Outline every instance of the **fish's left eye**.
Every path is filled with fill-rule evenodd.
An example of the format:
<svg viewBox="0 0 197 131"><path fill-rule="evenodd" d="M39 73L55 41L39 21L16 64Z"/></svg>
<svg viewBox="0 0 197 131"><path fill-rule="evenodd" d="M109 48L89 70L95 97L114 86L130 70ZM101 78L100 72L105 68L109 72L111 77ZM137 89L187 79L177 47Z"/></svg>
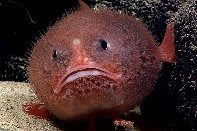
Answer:
<svg viewBox="0 0 197 131"><path fill-rule="evenodd" d="M109 45L105 40L101 39L99 39L99 43L101 47L103 50L107 50Z"/></svg>

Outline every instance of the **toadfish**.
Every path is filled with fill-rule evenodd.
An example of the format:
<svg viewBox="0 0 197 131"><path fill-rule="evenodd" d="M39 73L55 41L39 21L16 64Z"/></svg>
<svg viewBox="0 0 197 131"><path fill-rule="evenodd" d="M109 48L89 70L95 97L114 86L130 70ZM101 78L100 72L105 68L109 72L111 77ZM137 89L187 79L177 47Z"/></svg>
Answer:
<svg viewBox="0 0 197 131"><path fill-rule="evenodd" d="M97 11L90 9L86 4L79 0L81 6L81 10L72 13L66 17L63 18L48 30L48 32L39 39L32 52L29 62L29 76L32 87L39 99L43 102L46 109L59 118L66 121L89 121L95 118L105 116L115 116L128 111L140 104L141 102L153 89L159 75L161 62L175 62L174 35L174 28L173 24L169 24L166 30L166 34L163 41L160 46L157 46L151 34L142 22L133 17L126 14L120 14L116 12L112 12L104 9ZM39 112L39 107L32 104L24 106L29 108L28 113L44 117L49 115L43 107ZM42 112L46 112L43 116ZM35 110L36 107L38 111Z"/></svg>

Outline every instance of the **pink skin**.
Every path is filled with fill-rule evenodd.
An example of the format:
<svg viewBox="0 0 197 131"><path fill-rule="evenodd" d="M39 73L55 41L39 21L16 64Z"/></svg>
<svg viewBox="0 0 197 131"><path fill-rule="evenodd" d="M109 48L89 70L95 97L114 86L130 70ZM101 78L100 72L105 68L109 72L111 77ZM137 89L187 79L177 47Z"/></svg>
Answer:
<svg viewBox="0 0 197 131"><path fill-rule="evenodd" d="M71 69L64 75L63 76L59 81L56 88L53 89L54 93L59 94L61 90L65 85L66 87L66 84L80 77L83 77L91 75L94 76L99 76L99 75L107 77L115 81L119 80L121 78L122 74L118 73L113 73L105 69L97 67L98 66L86 65L78 65L80 66L76 66L76 67ZM74 76L78 73L81 73L76 76Z"/></svg>
<svg viewBox="0 0 197 131"><path fill-rule="evenodd" d="M141 22L130 16L104 10L97 12L90 9L86 4L81 1L79 1L82 7L82 10L73 13L64 18L53 26L48 31L37 43L32 52L29 64L29 75L31 83L36 94L45 105L47 109L57 117L66 121L88 121L102 116L111 115L113 116L130 110L137 106L149 93L153 88L159 74L160 62L175 62L173 31L173 23L167 27L166 34L161 46L157 47L151 34Z"/></svg>

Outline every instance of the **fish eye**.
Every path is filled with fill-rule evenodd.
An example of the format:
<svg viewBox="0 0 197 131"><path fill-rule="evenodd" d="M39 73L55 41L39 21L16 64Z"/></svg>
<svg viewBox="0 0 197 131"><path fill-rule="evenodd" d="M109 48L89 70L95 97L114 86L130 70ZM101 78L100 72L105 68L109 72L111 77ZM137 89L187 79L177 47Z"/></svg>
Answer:
<svg viewBox="0 0 197 131"><path fill-rule="evenodd" d="M64 63L64 62L66 59L67 58L63 51L58 49L53 49L52 54L52 56L53 60L58 61L60 63Z"/></svg>
<svg viewBox="0 0 197 131"><path fill-rule="evenodd" d="M105 40L101 39L99 39L99 43L101 47L103 50L107 50L109 45Z"/></svg>
<svg viewBox="0 0 197 131"><path fill-rule="evenodd" d="M56 49L54 49L52 55L53 59L56 60L57 60L58 56L58 53Z"/></svg>

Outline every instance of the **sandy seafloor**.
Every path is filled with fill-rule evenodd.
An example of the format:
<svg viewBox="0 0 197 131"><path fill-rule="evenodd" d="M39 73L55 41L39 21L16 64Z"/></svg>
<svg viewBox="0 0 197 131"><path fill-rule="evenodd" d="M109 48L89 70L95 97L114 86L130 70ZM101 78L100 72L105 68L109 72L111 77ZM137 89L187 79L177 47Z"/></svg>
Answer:
<svg viewBox="0 0 197 131"><path fill-rule="evenodd" d="M35 95L30 89L30 84L26 83L16 82L2 82L4 81L0 82L0 131L28 131L32 130L47 131L59 131L59 129L53 126L53 124L49 121L37 118L33 116L30 116L26 114L22 111L22 104L30 102L38 102L38 100Z"/></svg>

